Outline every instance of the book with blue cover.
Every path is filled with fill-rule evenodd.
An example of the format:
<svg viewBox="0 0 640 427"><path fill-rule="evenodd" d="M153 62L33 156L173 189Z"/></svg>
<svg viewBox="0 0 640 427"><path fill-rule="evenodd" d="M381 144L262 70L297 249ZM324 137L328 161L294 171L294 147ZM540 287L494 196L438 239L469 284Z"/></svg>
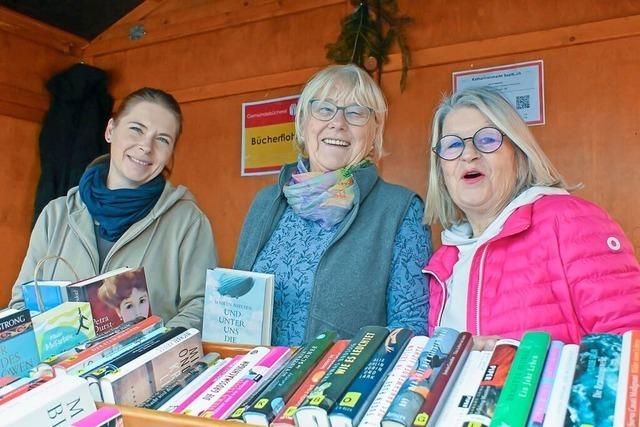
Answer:
<svg viewBox="0 0 640 427"><path fill-rule="evenodd" d="M207 269L202 335L203 341L238 344L271 345L271 333L274 278L273 274L268 274L221 268Z"/></svg>
<svg viewBox="0 0 640 427"><path fill-rule="evenodd" d="M38 286L43 304L43 309L39 306L37 298L36 287L33 281L28 282L22 285L22 293L25 306L32 312L37 312L49 310L69 300L68 299L66 288L71 282L69 281L60 281L53 280L49 281L38 281Z"/></svg>
<svg viewBox="0 0 640 427"><path fill-rule="evenodd" d="M33 328L31 317L28 309L17 310L15 309L5 309L0 312L0 376L23 377L28 376L30 370L37 365L40 361Z"/></svg>

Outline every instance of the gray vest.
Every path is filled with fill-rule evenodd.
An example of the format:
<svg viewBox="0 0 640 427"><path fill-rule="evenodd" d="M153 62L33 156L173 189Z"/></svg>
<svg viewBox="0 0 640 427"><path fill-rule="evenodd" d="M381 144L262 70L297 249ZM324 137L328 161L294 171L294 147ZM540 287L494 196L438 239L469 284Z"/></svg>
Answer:
<svg viewBox="0 0 640 427"><path fill-rule="evenodd" d="M386 293L391 267L395 238L413 198L418 196L406 188L384 182L378 175L376 166L355 170L356 196L354 206L341 223L334 237L319 262L315 276L305 337L306 342L319 333L326 330L336 330L340 338L351 338L360 327L368 325L386 326ZM240 237L234 263L236 269L251 270L258 255L275 229L287 205L282 188L289 180L296 164L283 166L279 179L279 184L265 188L258 193L246 217Z"/></svg>

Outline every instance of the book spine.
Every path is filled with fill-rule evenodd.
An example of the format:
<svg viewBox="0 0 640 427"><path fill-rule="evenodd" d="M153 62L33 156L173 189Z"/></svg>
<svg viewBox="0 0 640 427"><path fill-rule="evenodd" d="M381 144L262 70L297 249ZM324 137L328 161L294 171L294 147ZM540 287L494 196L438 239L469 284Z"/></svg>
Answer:
<svg viewBox="0 0 640 427"><path fill-rule="evenodd" d="M420 355L417 364L399 391L382 420L382 426L393 425L411 426L438 372L447 356L451 350L459 334L456 330L450 328L438 327Z"/></svg>
<svg viewBox="0 0 640 427"><path fill-rule="evenodd" d="M175 412L197 416L207 409L214 402L250 371L251 368L263 357L270 351L265 347L256 347L248 353L240 358L240 360L206 389L203 393L194 400L185 408Z"/></svg>
<svg viewBox="0 0 640 427"><path fill-rule="evenodd" d="M3 405L18 397L23 395L32 390L44 384L52 379L53 377L47 376L32 380L25 384L10 391L0 398L0 405Z"/></svg>
<svg viewBox="0 0 640 427"><path fill-rule="evenodd" d="M305 400L313 388L321 381L325 374L347 348L349 341L345 340L340 340L335 342L294 393L291 398L287 401L285 406L272 422L272 426L291 426L295 425L293 417L298 408Z"/></svg>
<svg viewBox="0 0 640 427"><path fill-rule="evenodd" d="M492 423L503 426L525 426L530 412L543 368L545 359L551 341L549 333L544 332L526 332L521 339L520 345L516 353L509 373L494 412Z"/></svg>
<svg viewBox="0 0 640 427"><path fill-rule="evenodd" d="M275 379L258 397L255 402L247 408L243 417L250 416L251 413L261 414L270 422L275 418L276 414L282 410L286 401L291 397L297 388L304 380L311 370L330 347L336 336L336 332L328 332L319 335L309 344L299 351L291 360L279 375Z"/></svg>
<svg viewBox="0 0 640 427"><path fill-rule="evenodd" d="M73 302L87 302L87 297L86 290L84 286L75 286L71 285L66 288L67 289L68 301Z"/></svg>
<svg viewBox="0 0 640 427"><path fill-rule="evenodd" d="M544 421L545 416L554 379L556 375L562 349L564 345L561 341L553 340L549 349L540 381L534 402L528 422L527 427L541 427Z"/></svg>
<svg viewBox="0 0 640 427"><path fill-rule="evenodd" d="M413 426L422 427L428 424L433 424L437 418L439 409L441 409L447 397L449 390L457 378L470 353L473 342L471 334L467 332L459 333L457 340L441 368L420 409L413 422Z"/></svg>
<svg viewBox="0 0 640 427"><path fill-rule="evenodd" d="M640 330L624 332L623 339L623 344L620 365L619 383L618 384L619 396L616 400L616 404L614 420L614 427L640 426Z"/></svg>
<svg viewBox="0 0 640 427"><path fill-rule="evenodd" d="M579 346L574 344L566 344L563 348L561 354L556 377L553 384L546 415L544 420L543 427L563 427L564 425L567 409L579 351Z"/></svg>
<svg viewBox="0 0 640 427"><path fill-rule="evenodd" d="M483 378L473 399L464 423L465 427L470 426L476 427L485 426L489 426L496 405L510 369L519 344L519 341L508 339L497 340L496 346L493 351L491 359Z"/></svg>
<svg viewBox="0 0 640 427"><path fill-rule="evenodd" d="M383 417L406 379L408 378L419 357L427 343L429 338L425 336L417 336L412 338L403 352L398 361L372 402L359 425L365 427L379 427Z"/></svg>
<svg viewBox="0 0 640 427"><path fill-rule="evenodd" d="M287 347L273 347L269 352L252 367L248 374L235 383L228 391L204 411L200 416L213 419L224 419L234 411L259 385L263 381L268 381L271 376L289 357L291 350Z"/></svg>

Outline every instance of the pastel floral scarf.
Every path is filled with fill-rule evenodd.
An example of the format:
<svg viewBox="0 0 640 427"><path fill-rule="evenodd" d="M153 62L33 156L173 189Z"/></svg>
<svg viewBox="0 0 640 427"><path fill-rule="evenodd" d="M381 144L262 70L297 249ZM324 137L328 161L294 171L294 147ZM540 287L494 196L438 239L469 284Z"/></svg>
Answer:
<svg viewBox="0 0 640 427"><path fill-rule="evenodd" d="M302 158L298 158L297 173L292 174L290 183L284 186L283 191L288 203L296 214L306 219L318 222L322 228L329 229L343 220L346 215L353 207L355 195L355 183L352 175L354 170L369 166L369 160L363 160L355 165L328 172L309 172Z"/></svg>

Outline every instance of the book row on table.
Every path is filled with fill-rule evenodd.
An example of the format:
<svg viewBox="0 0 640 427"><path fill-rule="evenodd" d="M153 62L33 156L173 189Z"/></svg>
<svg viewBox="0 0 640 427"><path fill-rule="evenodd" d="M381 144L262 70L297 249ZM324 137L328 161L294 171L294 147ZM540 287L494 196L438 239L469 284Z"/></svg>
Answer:
<svg viewBox="0 0 640 427"><path fill-rule="evenodd" d="M351 340L337 340L335 332L327 331L299 348L259 346L234 357L221 357L216 353L204 354L199 330L165 327L158 316L131 320L83 344L52 357L21 376L3 374L0 380L0 426L78 425L83 426L107 425L119 416L111 407L96 409L96 401L221 420L225 419L255 425L292 426L588 426L638 426L640 359L640 331L631 331L622 335L600 334L586 335L580 345L552 341L546 332L525 332L520 341L503 339L490 348L474 348L471 334L438 327L431 337L415 336L408 330L370 326L362 328ZM10 349L13 336L0 336L1 366L26 355L26 348ZM1 322L15 325L30 313L24 310L21 318L7 316Z"/></svg>

